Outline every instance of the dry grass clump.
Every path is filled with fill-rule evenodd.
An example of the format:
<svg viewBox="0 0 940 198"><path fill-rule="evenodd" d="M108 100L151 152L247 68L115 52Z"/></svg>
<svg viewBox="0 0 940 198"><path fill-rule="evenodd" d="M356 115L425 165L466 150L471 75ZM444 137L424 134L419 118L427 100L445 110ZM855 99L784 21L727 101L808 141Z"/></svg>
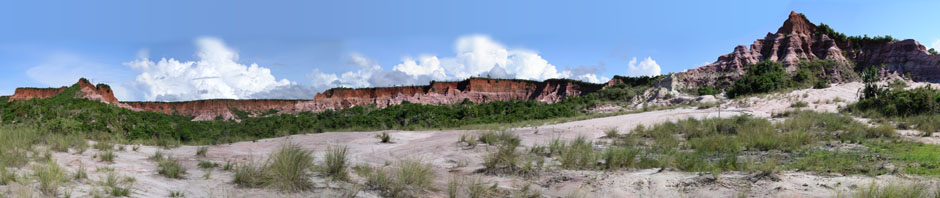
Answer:
<svg viewBox="0 0 940 198"><path fill-rule="evenodd" d="M197 151L195 155L201 157L205 157L207 156L208 148L207 146L197 147Z"/></svg>
<svg viewBox="0 0 940 198"><path fill-rule="evenodd" d="M940 197L940 192L935 192L934 194L930 194L926 184L920 183L891 183L887 185L880 186L873 182L866 188L865 187L857 188L853 196L853 197L859 198L915 198Z"/></svg>

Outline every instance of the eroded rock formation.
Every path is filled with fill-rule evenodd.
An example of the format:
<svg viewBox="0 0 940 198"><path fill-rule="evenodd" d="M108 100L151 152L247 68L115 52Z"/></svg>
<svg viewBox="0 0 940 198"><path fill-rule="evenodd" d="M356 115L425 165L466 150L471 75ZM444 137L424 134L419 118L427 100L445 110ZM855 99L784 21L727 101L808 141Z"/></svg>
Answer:
<svg viewBox="0 0 940 198"><path fill-rule="evenodd" d="M567 97L578 96L600 90L604 85L569 80L551 79L544 81L536 81L505 79L470 78L466 80L453 82L432 82L426 86L418 86L350 89L346 88L334 88L317 94L313 100L233 100L223 99L174 102L119 102L106 85L92 86L88 81L83 79L78 82L81 95L76 97L99 101L134 110L155 112L193 117L193 120L232 119L236 117L233 110L243 111L255 115L274 110L279 113L318 112L328 110L337 110L356 106L373 105L384 107L401 103L405 101L426 104L450 104L467 100L478 103L483 102L517 100L534 100L542 102L557 102ZM18 88L15 94L10 100L16 100L36 98L50 98L67 89L63 88Z"/></svg>
<svg viewBox="0 0 940 198"><path fill-rule="evenodd" d="M787 67L788 71L793 71L797 69L797 65L802 61L822 59L834 61L848 67L855 66L864 68L871 66L884 64L889 72L896 72L904 74L910 72L912 78L916 80L935 82L940 81L940 56L929 54L924 46L913 40L855 43L852 39L837 40L825 33L816 25L812 23L802 14L791 12L788 18L775 33L768 33L764 38L758 39L748 47L742 45L736 46L732 52L721 56L714 62L705 66L674 74L665 79L670 84L672 89L690 89L705 85L721 87L726 87L746 72L748 66L763 61L776 61ZM837 77L834 81L843 81ZM833 73L834 77L842 76Z"/></svg>

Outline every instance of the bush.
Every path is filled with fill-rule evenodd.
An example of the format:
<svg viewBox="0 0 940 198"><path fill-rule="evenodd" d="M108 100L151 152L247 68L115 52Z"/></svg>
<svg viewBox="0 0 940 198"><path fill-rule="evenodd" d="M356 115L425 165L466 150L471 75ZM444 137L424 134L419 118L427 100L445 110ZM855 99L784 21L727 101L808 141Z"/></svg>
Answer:
<svg viewBox="0 0 940 198"><path fill-rule="evenodd" d="M753 93L764 93L788 87L787 73L781 64L771 61L764 61L751 66L750 66L746 74L739 79L735 81L731 88L728 92L728 96L732 98Z"/></svg>
<svg viewBox="0 0 940 198"><path fill-rule="evenodd" d="M386 132L381 132L383 133L376 134L376 138L380 140L380 143L391 143L391 139L390 135Z"/></svg>

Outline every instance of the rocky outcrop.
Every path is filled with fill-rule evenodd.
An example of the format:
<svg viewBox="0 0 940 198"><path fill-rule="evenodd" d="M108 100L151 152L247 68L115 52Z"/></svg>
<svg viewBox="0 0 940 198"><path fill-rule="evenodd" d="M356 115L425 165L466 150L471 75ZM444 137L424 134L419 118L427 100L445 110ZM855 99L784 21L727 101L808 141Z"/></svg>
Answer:
<svg viewBox="0 0 940 198"><path fill-rule="evenodd" d="M833 38L807 19L803 14L792 12L776 33L768 33L764 38L758 39L748 47L742 45L736 46L732 52L721 56L714 62L699 68L692 69L669 76L666 80L672 82L670 89L691 89L706 85L710 86L727 87L735 80L745 73L747 66L763 61L774 61L786 66L788 71L795 71L800 62L810 60L831 60L847 67L855 66L864 67L884 64L889 71L903 73L910 72L912 78L926 81L937 82L940 78L940 64L936 55L929 55L925 47L912 40L857 43L850 39L837 40ZM843 81L838 74L832 74L835 81Z"/></svg>
<svg viewBox="0 0 940 198"><path fill-rule="evenodd" d="M118 104L119 102L108 85L104 84L93 85L86 79L82 78L75 84L78 85L78 90L73 97L86 99L103 102L109 104ZM19 100L27 100L35 98L44 99L53 97L63 92L69 88L67 87L63 87L59 88L17 88L14 93L14 95L9 98L8 101Z"/></svg>
<svg viewBox="0 0 940 198"><path fill-rule="evenodd" d="M417 86L351 89L347 88L334 88L317 94L313 100L230 100L224 99L175 102L119 102L106 85L93 86L86 80L82 79L77 84L81 91L76 97L99 101L138 111L147 111L191 117L195 120L236 119L235 110L255 115L273 111L279 113L316 112L328 110L336 110L358 106L374 105L379 108L399 104L405 101L424 104L452 104L466 100L478 103L496 101L523 100L533 100L543 102L556 102L568 97L578 96L602 89L604 85L561 79L551 79L543 81L536 81L509 79L471 78L463 81L447 82L432 82L426 86ZM56 89L19 88L10 100L52 97L68 89L64 87Z"/></svg>
<svg viewBox="0 0 940 198"><path fill-rule="evenodd" d="M66 87L59 88L16 88L14 94L7 101L22 100L27 100L35 98L44 99L53 97L60 93L66 89Z"/></svg>

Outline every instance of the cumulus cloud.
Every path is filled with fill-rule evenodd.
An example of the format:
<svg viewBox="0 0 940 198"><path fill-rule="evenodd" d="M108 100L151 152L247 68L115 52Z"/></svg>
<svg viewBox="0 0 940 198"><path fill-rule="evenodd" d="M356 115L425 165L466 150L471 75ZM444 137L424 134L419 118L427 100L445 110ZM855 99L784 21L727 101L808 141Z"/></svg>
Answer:
<svg viewBox="0 0 940 198"><path fill-rule="evenodd" d="M138 59L124 64L140 72L135 82L143 92L144 98L148 100L159 100L166 101L191 100L221 98L238 99L250 98L254 94L272 89L281 86L287 86L293 83L285 79L277 80L271 73L269 69L255 64L245 65L238 62L239 56L236 51L226 46L222 40L216 38L207 37L196 39L195 43L198 49L196 55L199 60L191 61L182 61L172 58L162 58L158 61L151 61L145 52L140 54Z"/></svg>
<svg viewBox="0 0 940 198"><path fill-rule="evenodd" d="M650 56L637 63L637 58L634 56L628 64L628 68L627 73L630 76L655 76L661 74L661 69L659 65Z"/></svg>
<svg viewBox="0 0 940 198"><path fill-rule="evenodd" d="M535 51L524 49L509 48L485 35L469 35L460 37L456 40L454 45L455 57L440 57L432 55L423 55L416 57L403 57L402 62L394 66L389 70L384 70L375 61L357 53L351 54L349 64L359 66L357 70L345 72L341 74L325 73L317 69L307 76L313 79L313 85L318 91L334 87L356 87L414 85L425 84L432 80L458 80L476 76L500 78L517 78L535 80L542 80L552 78L569 78L598 83L609 79L605 77L598 78L596 70L590 72L565 70L559 71L556 66L552 65Z"/></svg>

